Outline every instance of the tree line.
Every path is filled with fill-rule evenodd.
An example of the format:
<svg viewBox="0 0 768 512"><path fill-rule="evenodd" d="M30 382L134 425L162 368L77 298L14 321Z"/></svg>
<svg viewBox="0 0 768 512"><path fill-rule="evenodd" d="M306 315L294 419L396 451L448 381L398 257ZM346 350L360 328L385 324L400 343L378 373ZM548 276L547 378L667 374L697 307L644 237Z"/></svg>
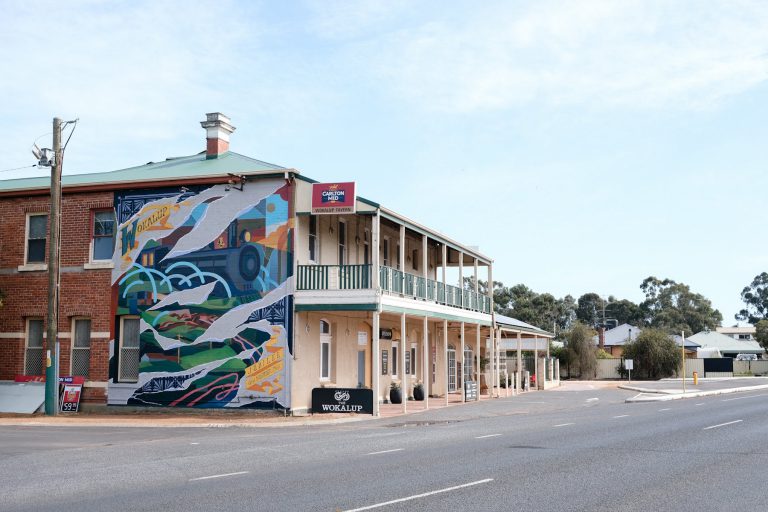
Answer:
<svg viewBox="0 0 768 512"><path fill-rule="evenodd" d="M611 296L606 299L593 292L583 294L577 300L570 294L558 299L550 293L538 293L523 284L508 287L498 281L493 282L494 309L496 313L510 316L545 330L561 333L569 331L578 323L594 328L601 326L610 327L626 323L643 328L652 328L671 334L678 334L683 330L687 335L707 330L714 330L722 324L724 318L708 298L692 290L689 285L669 279L649 276L639 286L646 298L640 303ZM746 321L756 326L758 342L768 349L768 272L763 272L755 277L740 293L745 306L736 316L735 320ZM487 282L479 281L479 287L483 293L487 293ZM474 287L471 277L465 280L466 287Z"/></svg>

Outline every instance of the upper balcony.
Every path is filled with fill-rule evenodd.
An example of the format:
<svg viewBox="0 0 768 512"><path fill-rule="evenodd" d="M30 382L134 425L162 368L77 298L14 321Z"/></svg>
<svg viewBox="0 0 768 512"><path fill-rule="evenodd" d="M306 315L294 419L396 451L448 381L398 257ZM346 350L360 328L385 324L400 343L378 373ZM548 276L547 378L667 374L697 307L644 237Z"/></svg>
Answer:
<svg viewBox="0 0 768 512"><path fill-rule="evenodd" d="M409 273L382 265L379 269L379 280L381 293L448 306L481 313L490 314L491 310L490 298L482 294ZM351 265L299 265L297 269L296 287L297 291L318 291L373 290L373 266L369 264L353 264Z"/></svg>

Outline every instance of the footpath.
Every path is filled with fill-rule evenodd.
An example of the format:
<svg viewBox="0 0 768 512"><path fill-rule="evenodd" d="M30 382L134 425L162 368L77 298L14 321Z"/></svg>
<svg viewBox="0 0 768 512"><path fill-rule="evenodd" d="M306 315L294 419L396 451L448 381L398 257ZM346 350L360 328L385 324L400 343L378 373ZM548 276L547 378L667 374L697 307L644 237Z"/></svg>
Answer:
<svg viewBox="0 0 768 512"><path fill-rule="evenodd" d="M638 392L638 394L625 400L627 402L651 402L666 401L752 391L768 390L768 377L753 377L739 378L724 377L726 378L700 378L695 386L692 379L685 379L684 384L682 379L664 379L657 381L641 381L634 383L620 384L618 388Z"/></svg>

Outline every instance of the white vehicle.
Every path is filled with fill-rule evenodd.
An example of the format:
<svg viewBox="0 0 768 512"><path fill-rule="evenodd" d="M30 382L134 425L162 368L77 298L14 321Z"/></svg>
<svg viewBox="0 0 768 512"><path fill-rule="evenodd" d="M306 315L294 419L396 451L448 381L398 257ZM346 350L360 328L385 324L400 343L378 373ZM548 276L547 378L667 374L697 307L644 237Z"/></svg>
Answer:
<svg viewBox="0 0 768 512"><path fill-rule="evenodd" d="M737 355L735 359L739 361L755 361L758 359L757 354L745 354L741 353L743 354L737 354Z"/></svg>

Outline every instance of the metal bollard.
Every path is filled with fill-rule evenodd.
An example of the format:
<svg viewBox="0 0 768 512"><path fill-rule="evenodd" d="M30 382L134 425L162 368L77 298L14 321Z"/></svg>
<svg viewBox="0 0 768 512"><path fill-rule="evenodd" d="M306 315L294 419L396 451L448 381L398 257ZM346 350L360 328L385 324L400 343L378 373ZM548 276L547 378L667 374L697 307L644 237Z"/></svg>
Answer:
<svg viewBox="0 0 768 512"><path fill-rule="evenodd" d="M694 371L693 374L693 384L696 385L697 385L698 381L698 372Z"/></svg>

